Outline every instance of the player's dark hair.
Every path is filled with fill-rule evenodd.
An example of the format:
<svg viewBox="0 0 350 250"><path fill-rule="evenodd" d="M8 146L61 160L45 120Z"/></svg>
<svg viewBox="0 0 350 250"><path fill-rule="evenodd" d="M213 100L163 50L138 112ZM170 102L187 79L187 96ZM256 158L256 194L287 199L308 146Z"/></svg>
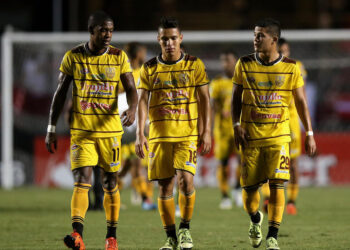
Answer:
<svg viewBox="0 0 350 250"><path fill-rule="evenodd" d="M221 55L232 55L236 58L238 59L238 55L234 50L230 49L225 49L227 50L223 50L221 53Z"/></svg>
<svg viewBox="0 0 350 250"><path fill-rule="evenodd" d="M128 55L130 59L135 59L137 56L137 54L140 50L141 49L145 47L144 45L138 42L131 42L125 45L125 50Z"/></svg>
<svg viewBox="0 0 350 250"><path fill-rule="evenodd" d="M159 29L160 28L166 29L171 28L175 28L179 29L180 32L180 28L179 23L177 19L173 17L162 17L160 21Z"/></svg>
<svg viewBox="0 0 350 250"><path fill-rule="evenodd" d="M259 20L255 25L255 27L259 27L268 28L268 33L271 35L276 35L280 40L281 32L281 27L280 22L274 19L270 18L264 18L266 19Z"/></svg>
<svg viewBox="0 0 350 250"><path fill-rule="evenodd" d="M288 41L284 38L281 37L278 41L278 45L279 47L285 44L288 44Z"/></svg>
<svg viewBox="0 0 350 250"><path fill-rule="evenodd" d="M102 11L97 11L95 12L89 16L88 23L88 29L90 33L92 33L94 28L98 25L102 25L105 21L112 21L113 23L113 20L109 15Z"/></svg>

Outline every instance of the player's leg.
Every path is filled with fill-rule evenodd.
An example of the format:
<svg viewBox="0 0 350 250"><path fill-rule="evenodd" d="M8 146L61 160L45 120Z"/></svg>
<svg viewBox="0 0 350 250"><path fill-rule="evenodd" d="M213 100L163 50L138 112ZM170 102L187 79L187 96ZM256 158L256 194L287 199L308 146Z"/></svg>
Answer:
<svg viewBox="0 0 350 250"><path fill-rule="evenodd" d="M261 191L263 199L263 211L264 213L268 213L268 205L270 197L270 192L269 183L267 182L268 183L264 183L261 187Z"/></svg>
<svg viewBox="0 0 350 250"><path fill-rule="evenodd" d="M174 167L177 173L177 181L179 188L179 203L181 222L179 227L179 231L178 238L180 249L192 249L193 245L192 238L190 232L190 222L192 218L196 195L193 182L193 178L195 174L196 170L197 162L197 142L191 141L176 143L174 149Z"/></svg>
<svg viewBox="0 0 350 250"><path fill-rule="evenodd" d="M158 208L162 223L167 236L167 240L164 246L159 249L164 250L173 249L177 244L177 240L175 222L175 205L173 193L173 189L175 178L171 177L166 179L158 180L159 190L158 204Z"/></svg>
<svg viewBox="0 0 350 250"><path fill-rule="evenodd" d="M94 180L93 189L92 187L94 194L95 198L95 202L93 208L95 210L101 210L103 209L103 205L104 193L102 185L102 177L101 173L102 169L98 166L95 166L93 169L94 176Z"/></svg>
<svg viewBox="0 0 350 250"><path fill-rule="evenodd" d="M239 153L236 149L236 153L238 164L236 170L236 176L235 174L236 183L232 191L232 198L235 203L236 206L239 207L243 207L242 193L242 189L240 184L241 170L241 160L240 151Z"/></svg>
<svg viewBox="0 0 350 250"><path fill-rule="evenodd" d="M163 250L171 250L176 249L177 244L177 240L175 222L175 206L173 194L174 179L175 173L173 155L173 143L162 142L149 143L149 150L148 179L152 181L153 180L158 180L159 190L158 205L158 209L162 223L166 233L167 237L165 244L159 249Z"/></svg>
<svg viewBox="0 0 350 250"><path fill-rule="evenodd" d="M287 199L288 199L286 211L288 214L295 215L297 214L296 201L299 192L298 177L298 173L297 158L292 158L290 164L290 180L287 186Z"/></svg>
<svg viewBox="0 0 350 250"><path fill-rule="evenodd" d="M96 139L99 149L99 165L103 170L103 179L102 183L104 192L104 197L103 204L105 211L107 226L106 240L105 249L111 250L118 249L117 242L117 226L119 217L119 213L121 205L120 195L118 183L118 172L121 167L121 135L116 137L104 138L100 138Z"/></svg>
<svg viewBox="0 0 350 250"><path fill-rule="evenodd" d="M283 213L285 204L284 187L284 182L288 181L290 177L289 172L290 161L289 154L289 143L283 143L285 144L266 147L264 152L267 166L267 174L269 179L270 197L268 207L268 212L269 228L268 233L266 239L267 249L279 249L277 241L278 233L280 225L282 221Z"/></svg>
<svg viewBox="0 0 350 250"><path fill-rule="evenodd" d="M229 183L229 167L228 163L229 159L225 158L226 159L220 160L220 164L217 168L217 178L222 197L219 208L224 210L233 208L232 207L232 202L229 196L229 192L230 188Z"/></svg>
<svg viewBox="0 0 350 250"><path fill-rule="evenodd" d="M261 245L262 239L262 232L261 227L263 219L263 213L259 212L260 195L258 190L261 183L265 182L267 177L264 173L263 168L263 157L261 148L245 148L242 152L242 163L241 184L243 189L242 193L243 205L245 210L250 217L250 224L248 232L249 239L252 246L257 247Z"/></svg>
<svg viewBox="0 0 350 250"><path fill-rule="evenodd" d="M69 248L81 250L85 248L83 241L82 242L84 223L85 215L89 205L88 192L91 186L91 177L93 168L98 162L98 157L95 146L95 140L72 135L71 138L71 147L70 151L71 165L74 181L74 187L71 202L71 214L73 231L72 235L68 235L64 238L64 242Z"/></svg>

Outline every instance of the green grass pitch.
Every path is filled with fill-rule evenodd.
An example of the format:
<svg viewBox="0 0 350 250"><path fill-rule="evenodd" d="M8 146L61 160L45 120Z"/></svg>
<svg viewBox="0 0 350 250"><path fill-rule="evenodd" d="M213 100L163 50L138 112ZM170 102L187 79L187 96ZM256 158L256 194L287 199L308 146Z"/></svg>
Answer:
<svg viewBox="0 0 350 250"><path fill-rule="evenodd" d="M70 205L71 191L55 189L22 188L11 191L0 190L0 249L28 249L32 250L49 249L65 249L62 240L64 235L71 232L70 219ZM334 250L343 249L350 249L350 187L333 187L329 188L301 188L298 203L299 212L297 216L284 215L279 237L279 244L282 249L330 249ZM249 218L241 208L234 208L229 211L222 211L218 209L220 198L218 189L203 188L197 190L197 197L193 219L191 224L192 236L194 240L195 249L254 249L249 245L247 233L249 222ZM163 244L165 237L157 211L142 211L140 207L130 205L130 190L122 190L122 201L128 208L121 211L118 229L119 249L123 250L144 249L157 249ZM87 249L104 249L104 240L106 228L104 212L88 211L85 222L84 239ZM263 225L263 233L266 237L267 227L267 221L266 216ZM265 249L264 241L259 249Z"/></svg>

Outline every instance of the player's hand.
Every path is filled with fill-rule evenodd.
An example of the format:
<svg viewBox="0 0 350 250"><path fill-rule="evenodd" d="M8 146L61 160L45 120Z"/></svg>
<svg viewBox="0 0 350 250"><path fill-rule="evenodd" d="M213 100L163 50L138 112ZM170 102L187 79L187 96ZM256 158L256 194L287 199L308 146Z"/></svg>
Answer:
<svg viewBox="0 0 350 250"><path fill-rule="evenodd" d="M201 154L202 155L204 155L210 152L212 144L212 142L210 132L204 132L200 137L199 142L199 146Z"/></svg>
<svg viewBox="0 0 350 250"><path fill-rule="evenodd" d="M45 139L45 142L47 150L51 153L54 153L57 149L57 140L56 133L48 132ZM54 151L52 148L52 143L54 147Z"/></svg>
<svg viewBox="0 0 350 250"><path fill-rule="evenodd" d="M145 153L143 149L145 145L146 150L149 151L149 147L147 139L144 135L140 135L136 137L135 148L136 155L140 158L144 159L145 157Z"/></svg>
<svg viewBox="0 0 350 250"><path fill-rule="evenodd" d="M305 149L307 154L311 157L315 156L316 152L316 144L314 138L314 136L306 136L305 141Z"/></svg>
<svg viewBox="0 0 350 250"><path fill-rule="evenodd" d="M122 125L127 127L133 124L135 120L135 110L128 108L130 109L128 109L122 113L121 117L122 121Z"/></svg>
<svg viewBox="0 0 350 250"><path fill-rule="evenodd" d="M248 140L250 137L246 130L239 125L234 127L234 138L237 149L239 149L239 145L241 145L243 149L244 148L248 146Z"/></svg>

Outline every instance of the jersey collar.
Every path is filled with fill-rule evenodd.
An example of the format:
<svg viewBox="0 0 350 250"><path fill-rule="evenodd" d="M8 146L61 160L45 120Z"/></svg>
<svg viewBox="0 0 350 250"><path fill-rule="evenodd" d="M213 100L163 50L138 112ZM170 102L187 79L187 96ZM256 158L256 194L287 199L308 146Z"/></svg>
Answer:
<svg viewBox="0 0 350 250"><path fill-rule="evenodd" d="M160 53L157 57L157 61L160 63L168 65L173 65L183 60L185 55L183 55L185 54L181 52L181 54L180 58L176 61L164 61L162 58L162 54Z"/></svg>
<svg viewBox="0 0 350 250"><path fill-rule="evenodd" d="M282 60L284 56L280 53L278 58L275 60L269 63L264 63L260 58L258 55L258 53L257 51L254 55L257 62L262 65L267 66L272 66L278 63Z"/></svg>
<svg viewBox="0 0 350 250"><path fill-rule="evenodd" d="M105 54L108 53L108 52L110 48L110 46L107 47L105 51L101 54L96 54L92 53L90 49L89 50L88 42L86 42L84 46L84 47L86 51L89 55L100 56Z"/></svg>

